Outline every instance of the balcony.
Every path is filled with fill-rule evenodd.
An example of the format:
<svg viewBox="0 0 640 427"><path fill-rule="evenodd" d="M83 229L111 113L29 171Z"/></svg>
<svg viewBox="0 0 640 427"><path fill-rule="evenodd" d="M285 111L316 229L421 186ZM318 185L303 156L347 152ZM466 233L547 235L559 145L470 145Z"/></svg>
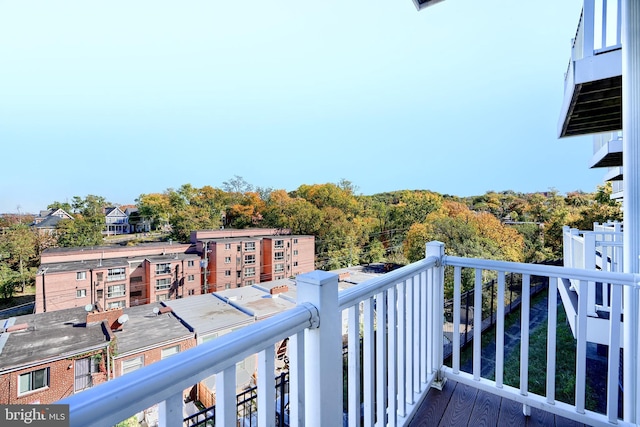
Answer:
<svg viewBox="0 0 640 427"><path fill-rule="evenodd" d="M623 244L622 223L615 222L604 224L594 224L594 231L582 231L565 227L563 231L563 237L564 263L565 267L613 272L623 272ZM576 332L574 319L577 312L580 297L585 296L585 307L587 312L588 332L587 340L607 346L609 339L609 330L606 326L611 315L611 307L612 287L610 283L599 281L589 281L582 289L577 281L569 279L564 281L559 290L575 337Z"/></svg>
<svg viewBox="0 0 640 427"><path fill-rule="evenodd" d="M622 70L621 37L621 7L620 0L585 0L575 37L572 43L571 57L565 77L564 96L558 128L558 135L562 137L614 131L622 129Z"/></svg>
<svg viewBox="0 0 640 427"><path fill-rule="evenodd" d="M337 275L320 271L297 276L298 305L291 309L58 402L70 405L70 425L79 427L113 425L158 403L158 422L162 427L183 425L184 392L211 375L216 375L215 425L234 426L237 422L235 372L236 364L252 354L257 354L257 421L259 426L275 426L275 374L276 344L289 337L289 426L340 426L345 409L350 427L359 426L361 416L365 425L409 426L421 424L434 415L433 408L445 408L446 416L453 420L480 404L476 395L490 402L504 401L499 408L518 408L519 417L543 414L549 419L567 419L590 425L637 425L635 404L628 405L622 420L619 413L622 323L611 319L620 319L623 289L638 289L639 275L573 268L516 263L445 256L443 244L431 241L427 246L425 259L340 292ZM604 389L598 391L606 409L600 412L589 409L586 397L587 379L593 372L587 365L589 314L586 298L581 298L574 319L576 335L575 399L569 403L556 400L556 343L558 290L565 281L573 282L580 294L587 294L591 283L607 283L610 291L608 303L609 319L605 324L609 331L605 368L600 370L604 380ZM463 281L471 278L474 291L472 325L483 325L482 307L489 303L482 291L485 278L490 276L496 279L495 301L505 301L506 277L515 274L521 277L519 350L519 386L505 384L505 308L503 304L496 305L496 337L487 350L482 348L482 327L473 327L470 332L460 321L446 322L444 314L444 283L447 276L453 286L453 319L461 319ZM533 378L529 377L531 294L532 277L548 282L546 313L546 371ZM464 333L472 333L472 368L462 369L460 340ZM622 380L625 402L637 402L636 384ZM446 365L443 352L445 329L452 342L452 354ZM628 327L624 334L639 334L629 326L638 323L638 313L625 313ZM637 378L638 367L634 363L625 365L622 378ZM544 380L545 391L537 394L532 391L530 380ZM343 339L346 343L346 362L343 366ZM488 359L493 367L489 375L485 374ZM638 360L638 348L632 348L633 360ZM457 404L445 403L455 395Z"/></svg>
<svg viewBox="0 0 640 427"><path fill-rule="evenodd" d="M594 154L591 160L590 165L591 168L596 168L609 167L607 168L621 167L623 163L622 148L623 146L621 132L617 132L613 133L594 135Z"/></svg>

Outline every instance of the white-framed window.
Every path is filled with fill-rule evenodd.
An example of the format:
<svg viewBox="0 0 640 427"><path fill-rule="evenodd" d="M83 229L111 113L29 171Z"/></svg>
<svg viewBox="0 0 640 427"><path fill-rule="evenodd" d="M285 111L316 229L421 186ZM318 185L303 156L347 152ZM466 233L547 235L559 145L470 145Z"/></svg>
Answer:
<svg viewBox="0 0 640 427"><path fill-rule="evenodd" d="M274 253L274 259L277 260L283 260L284 258L284 251L278 251Z"/></svg>
<svg viewBox="0 0 640 427"><path fill-rule="evenodd" d="M188 260L187 262L187 266L190 267L194 267L194 260Z"/></svg>
<svg viewBox="0 0 640 427"><path fill-rule="evenodd" d="M279 264L275 264L275 268L274 271L277 272L283 272L284 270L284 264L282 263L277 263Z"/></svg>
<svg viewBox="0 0 640 427"><path fill-rule="evenodd" d="M189 289L188 291L188 295L190 296L195 295L195 290L193 289Z"/></svg>
<svg viewBox="0 0 640 427"><path fill-rule="evenodd" d="M175 345L173 346L161 349L161 359L164 359L180 352L180 345Z"/></svg>
<svg viewBox="0 0 640 427"><path fill-rule="evenodd" d="M123 375L134 371L144 366L144 356L142 355L130 359L124 360L122 363L122 371Z"/></svg>
<svg viewBox="0 0 640 427"><path fill-rule="evenodd" d="M254 285L255 281L251 279L252 280L247 280L245 283L246 286L250 286Z"/></svg>
<svg viewBox="0 0 640 427"><path fill-rule="evenodd" d="M156 295L156 299L155 297L156 302L165 301L169 299L169 297L167 293L162 293L164 294L160 294Z"/></svg>
<svg viewBox="0 0 640 427"><path fill-rule="evenodd" d="M225 270L225 277L230 277L231 275L231 270Z"/></svg>
<svg viewBox="0 0 640 427"><path fill-rule="evenodd" d="M284 248L284 240L275 240L274 243L274 248L278 249L283 248Z"/></svg>
<svg viewBox="0 0 640 427"><path fill-rule="evenodd" d="M225 246L225 250L230 250L231 248L231 243L226 243Z"/></svg>
<svg viewBox="0 0 640 427"><path fill-rule="evenodd" d="M298 255L298 250L296 249L297 250L293 250L293 255L296 256Z"/></svg>
<svg viewBox="0 0 640 427"><path fill-rule="evenodd" d="M18 394L20 395L41 389L49 387L49 368L47 367L19 375L19 379Z"/></svg>
<svg viewBox="0 0 640 427"><path fill-rule="evenodd" d="M78 271L80 272L76 272L76 280L86 280L86 271Z"/></svg>
<svg viewBox="0 0 640 427"><path fill-rule="evenodd" d="M255 264L255 255L251 254L252 255L245 255L244 260L245 264Z"/></svg>
<svg viewBox="0 0 640 427"><path fill-rule="evenodd" d="M278 276L275 276L275 280L279 280L284 279L284 276L282 275Z"/></svg>
<svg viewBox="0 0 640 427"><path fill-rule="evenodd" d="M244 250L247 251L254 251L255 249L255 242L245 242L244 245Z"/></svg>
<svg viewBox="0 0 640 427"><path fill-rule="evenodd" d="M187 277L187 281L190 282L194 281L195 279L195 275L188 275Z"/></svg>
<svg viewBox="0 0 640 427"><path fill-rule="evenodd" d="M231 289L231 285L230 283L226 283L225 286L225 288L226 290Z"/></svg>
<svg viewBox="0 0 640 427"><path fill-rule="evenodd" d="M293 239L293 244L298 244L298 239L296 238Z"/></svg>
<svg viewBox="0 0 640 427"><path fill-rule="evenodd" d="M231 263L231 257L225 257L224 262L224 263L228 264Z"/></svg>
<svg viewBox="0 0 640 427"><path fill-rule="evenodd" d="M156 279L156 282L155 287L156 291L162 290L169 289L171 285L171 278L163 278L161 279Z"/></svg>
<svg viewBox="0 0 640 427"><path fill-rule="evenodd" d="M109 309L124 308L125 306L125 302L124 300L121 300L117 301L107 302L107 308Z"/></svg>
<svg viewBox="0 0 640 427"><path fill-rule="evenodd" d="M155 273L158 274L166 274L171 272L171 263L161 263L156 265Z"/></svg>
<svg viewBox="0 0 640 427"><path fill-rule="evenodd" d="M86 297L86 289L76 289L76 298L82 298Z"/></svg>
<svg viewBox="0 0 640 427"><path fill-rule="evenodd" d="M247 267L249 268L245 268L244 273L245 273L244 276L247 277L254 277L255 275L255 267Z"/></svg>
<svg viewBox="0 0 640 427"><path fill-rule="evenodd" d="M114 268L108 269L107 281L124 280L126 276L126 271L124 267L120 267L118 268Z"/></svg>
<svg viewBox="0 0 640 427"><path fill-rule="evenodd" d="M125 285L123 284L118 284L120 285L116 285L108 286L107 291L107 298L109 298L120 297L125 296Z"/></svg>

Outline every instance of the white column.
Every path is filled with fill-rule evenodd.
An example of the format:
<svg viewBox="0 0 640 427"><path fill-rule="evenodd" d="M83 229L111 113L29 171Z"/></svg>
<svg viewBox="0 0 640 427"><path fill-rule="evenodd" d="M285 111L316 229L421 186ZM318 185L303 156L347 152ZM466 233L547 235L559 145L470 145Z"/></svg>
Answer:
<svg viewBox="0 0 640 427"><path fill-rule="evenodd" d="M636 0L622 0L621 24L622 28L622 105L623 139L623 181L624 201L623 205L624 221L624 271L628 273L639 273L640 254L640 135L638 127L640 120L640 2ZM625 286L624 300L624 421L637 422L638 400L637 386L639 331L639 304L637 292Z"/></svg>
<svg viewBox="0 0 640 427"><path fill-rule="evenodd" d="M305 330L305 385L306 391L305 426L310 427L335 426L342 425L342 395L343 397L341 333L342 316L338 309L338 275L322 271L316 271L297 276L298 302L307 302L312 304L318 309L320 321L318 328Z"/></svg>

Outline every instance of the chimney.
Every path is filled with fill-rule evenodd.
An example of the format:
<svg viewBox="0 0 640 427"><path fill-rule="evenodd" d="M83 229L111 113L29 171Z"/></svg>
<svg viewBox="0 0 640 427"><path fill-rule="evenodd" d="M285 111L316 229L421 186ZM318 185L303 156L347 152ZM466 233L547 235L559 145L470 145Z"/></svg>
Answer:
<svg viewBox="0 0 640 427"><path fill-rule="evenodd" d="M120 330L124 322L120 323L118 319L124 320L123 310L122 308L113 309L104 311L99 311L95 310L87 313L87 317L86 322L87 325L100 322L105 321L111 330Z"/></svg>
<svg viewBox="0 0 640 427"><path fill-rule="evenodd" d="M289 289L288 290L288 285L278 285L280 286L276 286L270 289L270 294L272 295L276 295L278 294L287 292Z"/></svg>

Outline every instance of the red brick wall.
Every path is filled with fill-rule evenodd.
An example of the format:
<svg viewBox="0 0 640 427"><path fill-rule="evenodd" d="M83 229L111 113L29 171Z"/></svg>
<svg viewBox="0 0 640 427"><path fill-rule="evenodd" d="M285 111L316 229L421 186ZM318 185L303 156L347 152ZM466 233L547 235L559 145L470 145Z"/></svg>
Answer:
<svg viewBox="0 0 640 427"><path fill-rule="evenodd" d="M144 357L144 366L147 366L160 360L161 361L162 349L172 347L179 344L180 346L180 352L188 350L196 345L196 340L192 336L182 341L147 350L142 352L134 353L121 357L115 358L115 376L119 377L123 375L123 371L122 366L124 361L143 355Z"/></svg>
<svg viewBox="0 0 640 427"><path fill-rule="evenodd" d="M53 403L74 393L75 368L74 359L64 359L4 374L0 376L0 404L31 404L35 403L46 404ZM48 387L29 392L22 395L18 396L19 375L49 367L49 383ZM92 376L94 381L94 385L106 381L106 372L98 372ZM92 355L83 355L83 357L89 357Z"/></svg>

